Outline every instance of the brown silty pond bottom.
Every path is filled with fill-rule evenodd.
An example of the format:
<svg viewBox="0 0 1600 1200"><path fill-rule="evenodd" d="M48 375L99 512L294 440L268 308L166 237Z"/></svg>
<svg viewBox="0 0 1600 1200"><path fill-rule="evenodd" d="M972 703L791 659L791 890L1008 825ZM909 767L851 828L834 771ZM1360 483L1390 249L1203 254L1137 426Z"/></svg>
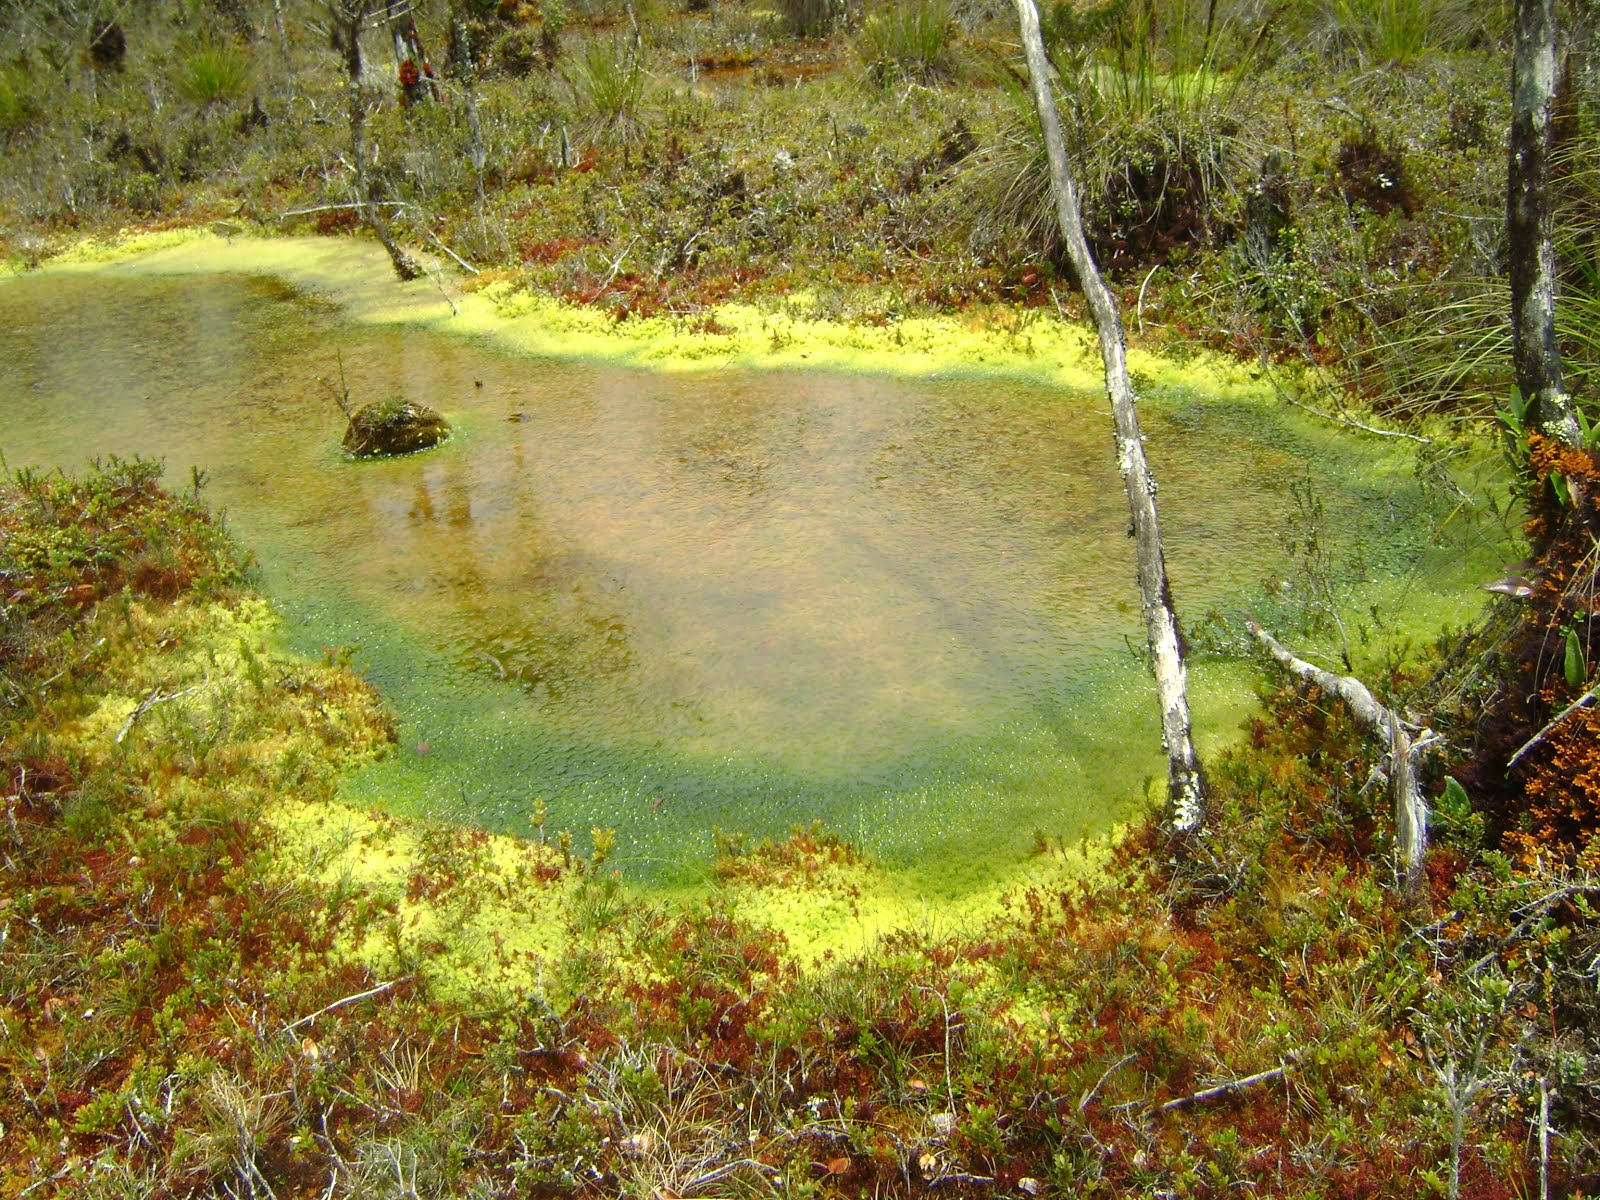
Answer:
<svg viewBox="0 0 1600 1200"><path fill-rule="evenodd" d="M1102 398L991 377L926 381L786 370L663 374L515 356L483 342L348 321L329 300L263 276L163 276L131 265L0 282L0 360L6 364L0 439L8 464L78 468L93 454L160 456L175 487L203 468L208 498L261 561L264 586L298 649L347 646L401 715L401 751L345 781L347 798L526 835L537 801L548 805L548 830L617 829L614 862L635 879L669 881L705 869L715 828L771 837L818 818L887 864L923 873L931 891L955 894L1023 859L1037 832L1074 839L1136 812L1162 769L1152 688L1137 652L1142 643L1127 517ZM1317 532L1349 621L1378 610L1424 622L1477 607L1469 590L1499 553L1418 483L1403 449L1337 436L1273 406L1167 386L1143 404L1176 592L1192 631L1214 610L1232 622L1248 607L1287 619L1304 555L1309 493L1322 510ZM344 422L332 399L341 368L355 403L402 397L443 409L457 430L443 447L396 461L351 461L338 450ZM1197 663L1197 704L1211 743L1232 733L1250 691L1249 669L1216 654Z"/></svg>

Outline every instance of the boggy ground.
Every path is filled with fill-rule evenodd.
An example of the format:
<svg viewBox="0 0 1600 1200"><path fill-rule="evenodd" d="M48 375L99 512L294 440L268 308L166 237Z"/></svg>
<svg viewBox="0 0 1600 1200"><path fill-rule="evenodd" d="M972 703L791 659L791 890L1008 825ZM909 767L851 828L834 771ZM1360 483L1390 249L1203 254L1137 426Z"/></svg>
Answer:
<svg viewBox="0 0 1600 1200"><path fill-rule="evenodd" d="M1438 838L1420 905L1389 892L1387 824L1368 746L1318 698L1271 692L1243 743L1209 765L1218 803L1205 840L1179 862L1149 828L1130 831L1097 875L1062 865L973 929L908 929L851 958L801 963L758 914L763 891L845 905L872 866L822 829L723 856L717 886L692 907L637 901L555 832L527 843L351 813L328 804L340 767L386 751L391 728L376 697L339 663L286 659L232 549L189 490L164 494L147 464L112 463L80 483L14 474L0 496L0 677L5 820L0 827L0 1196L1026 1195L1575 1196L1600 1192L1593 748L1568 728L1544 738L1484 818L1479 774L1432 782ZM715 324L714 301L801 292L819 314L887 327L928 307L1074 305L1038 216L1039 180L1001 5L944 8L934 30L824 5L544 5L419 5L447 104L369 83L371 191L408 243L461 254L485 284L541 289L624 320L659 312ZM1498 219L1502 203L1506 33L1483 6L1332 4L1255 10L1161 4L1047 11L1084 151L1095 239L1140 331L1303 367L1321 405L1488 413L1505 402ZM0 242L23 265L94 232L129 224L343 231L355 222L344 90L319 5L218 2L106 13L85 4L0 4L8 60L0 68ZM1440 655L1440 673L1368 680L1470 746L1485 706L1489 770L1591 685L1592 542L1574 537L1537 572L1534 633L1511 610ZM1580 36L1563 121L1560 238L1568 357L1581 386L1590 365L1593 106ZM1541 687L1538 704L1495 701L1522 677ZM1587 490L1592 462L1543 466Z"/></svg>
<svg viewBox="0 0 1600 1200"><path fill-rule="evenodd" d="M529 842L345 812L329 802L340 767L386 751L394 735L377 697L338 660L297 662L272 649L270 618L245 587L246 565L190 490L164 493L149 463L110 462L81 482L17 473L0 496L5 807L0 868L1 1196L1021 1195L1322 1195L1591 1195L1597 1188L1593 880L1546 857L1486 850L1482 820L1444 801L1424 900L1402 903L1388 887L1386 815L1358 734L1318 699L1272 692L1241 745L1210 765L1218 806L1205 839L1179 862L1151 827L1129 831L1099 874L1062 866L972 929L903 929L859 955L800 963L748 900L765 888L836 903L872 865L824 830L800 830L781 845L727 846L706 896L686 906L629 897L597 854L580 861L554 829Z"/></svg>

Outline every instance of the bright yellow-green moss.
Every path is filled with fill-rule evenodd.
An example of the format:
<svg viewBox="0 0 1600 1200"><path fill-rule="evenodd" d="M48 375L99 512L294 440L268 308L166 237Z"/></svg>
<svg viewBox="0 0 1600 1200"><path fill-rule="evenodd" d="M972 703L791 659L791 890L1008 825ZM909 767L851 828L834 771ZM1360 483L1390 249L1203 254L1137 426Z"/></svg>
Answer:
<svg viewBox="0 0 1600 1200"><path fill-rule="evenodd" d="M909 317L880 325L819 318L817 299L802 292L760 304L725 304L694 321L666 316L619 321L603 308L580 307L517 289L504 279L481 284L434 264L423 277L405 284L396 280L380 247L368 241L303 238L268 238L187 230L138 235L116 243L88 242L50 263L50 270L118 269L151 274L269 274L333 300L354 321L418 325L439 333L488 339L509 350L541 357L608 362L660 370L704 371L740 367L821 369L913 377L990 374L1078 390L1097 390L1102 380L1099 350L1091 333L1042 311L983 305L955 315ZM1143 387L1184 386L1265 398L1268 390L1254 371L1214 355L1200 355L1179 361L1131 348L1129 366Z"/></svg>

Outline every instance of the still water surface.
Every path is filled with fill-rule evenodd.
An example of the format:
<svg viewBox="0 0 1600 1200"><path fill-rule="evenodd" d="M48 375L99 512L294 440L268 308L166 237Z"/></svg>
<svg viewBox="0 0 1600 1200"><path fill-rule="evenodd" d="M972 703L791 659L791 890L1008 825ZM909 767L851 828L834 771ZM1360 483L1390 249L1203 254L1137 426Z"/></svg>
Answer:
<svg viewBox="0 0 1600 1200"><path fill-rule="evenodd" d="M537 797L547 802L551 829L617 828L619 858L639 877L672 878L708 860L714 827L771 836L818 817L892 863L917 864L947 888L1023 853L1035 830L1074 836L1124 816L1160 763L1150 684L1128 646L1141 644L1126 514L1101 398L995 381L925 382L807 373L654 374L511 357L482 344L343 322L332 305L269 279L230 276L170 278L110 270L0 283L0 360L6 368L0 442L9 463L78 468L95 453L163 457L175 487L203 468L210 498L261 560L266 589L301 649L348 644L403 717L401 752L346 783L349 796L524 834ZM1347 554L1373 576L1444 572L1459 551L1418 540L1410 509L1425 501L1373 462L1371 444L1344 444L1255 404L1167 394L1145 405L1175 583L1186 611L1236 610L1285 567L1289 480L1311 476ZM331 396L342 371L355 403L401 396L444 409L458 432L444 447L399 461L352 462L337 450L343 422Z"/></svg>

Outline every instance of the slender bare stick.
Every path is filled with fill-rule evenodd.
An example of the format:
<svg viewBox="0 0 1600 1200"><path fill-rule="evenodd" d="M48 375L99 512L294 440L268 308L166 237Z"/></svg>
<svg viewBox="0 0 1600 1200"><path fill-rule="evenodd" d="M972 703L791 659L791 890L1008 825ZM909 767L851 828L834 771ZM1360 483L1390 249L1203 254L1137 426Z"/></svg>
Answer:
<svg viewBox="0 0 1600 1200"><path fill-rule="evenodd" d="M1571 703L1517 750L1508 760L1506 766L1507 771L1569 717L1574 712L1594 700L1600 688L1591 688Z"/></svg>
<svg viewBox="0 0 1600 1200"><path fill-rule="evenodd" d="M337 1000L310 1014L284 1026L282 1032L289 1033L304 1025L311 1023L320 1017L345 1006L384 994L407 981L408 977L401 978L383 983L372 988Z"/></svg>
<svg viewBox="0 0 1600 1200"><path fill-rule="evenodd" d="M1397 858L1404 890L1412 896L1420 895L1423 881L1423 861L1427 847L1427 807L1416 782L1415 763L1420 754L1439 740L1432 731L1424 730L1414 741L1397 714L1377 701L1367 687L1354 677L1336 675L1295 656L1257 623L1251 620L1246 626L1287 672L1342 701L1365 732L1388 743L1389 787L1395 808Z"/></svg>
<svg viewBox="0 0 1600 1200"><path fill-rule="evenodd" d="M1163 1103L1155 1111L1163 1113L1231 1095L1251 1087L1283 1078L1289 1069L1289 1064L1281 1066L1209 1088L1199 1092Z"/></svg>
<svg viewBox="0 0 1600 1200"><path fill-rule="evenodd" d="M1078 188L1071 171L1056 103L1051 87L1052 69L1045 51L1034 0L1015 0L1033 93L1049 164L1052 191L1063 243L1096 326L1104 366L1105 384L1113 415L1117 463L1125 485L1134 530L1138 576L1147 636L1147 657L1155 679L1161 714L1163 744L1168 758L1168 825L1176 835L1198 833L1205 819L1205 793L1199 757L1193 741L1183 647L1166 573L1155 498L1156 484L1147 462L1135 406L1137 399L1127 367L1124 330L1118 306L1094 262L1083 230Z"/></svg>
<svg viewBox="0 0 1600 1200"><path fill-rule="evenodd" d="M1540 1200L1549 1200L1549 1182L1548 1175L1549 1153L1549 1092L1547 1082L1541 1077L1540 1084L1540 1106L1539 1129L1540 1163Z"/></svg>

